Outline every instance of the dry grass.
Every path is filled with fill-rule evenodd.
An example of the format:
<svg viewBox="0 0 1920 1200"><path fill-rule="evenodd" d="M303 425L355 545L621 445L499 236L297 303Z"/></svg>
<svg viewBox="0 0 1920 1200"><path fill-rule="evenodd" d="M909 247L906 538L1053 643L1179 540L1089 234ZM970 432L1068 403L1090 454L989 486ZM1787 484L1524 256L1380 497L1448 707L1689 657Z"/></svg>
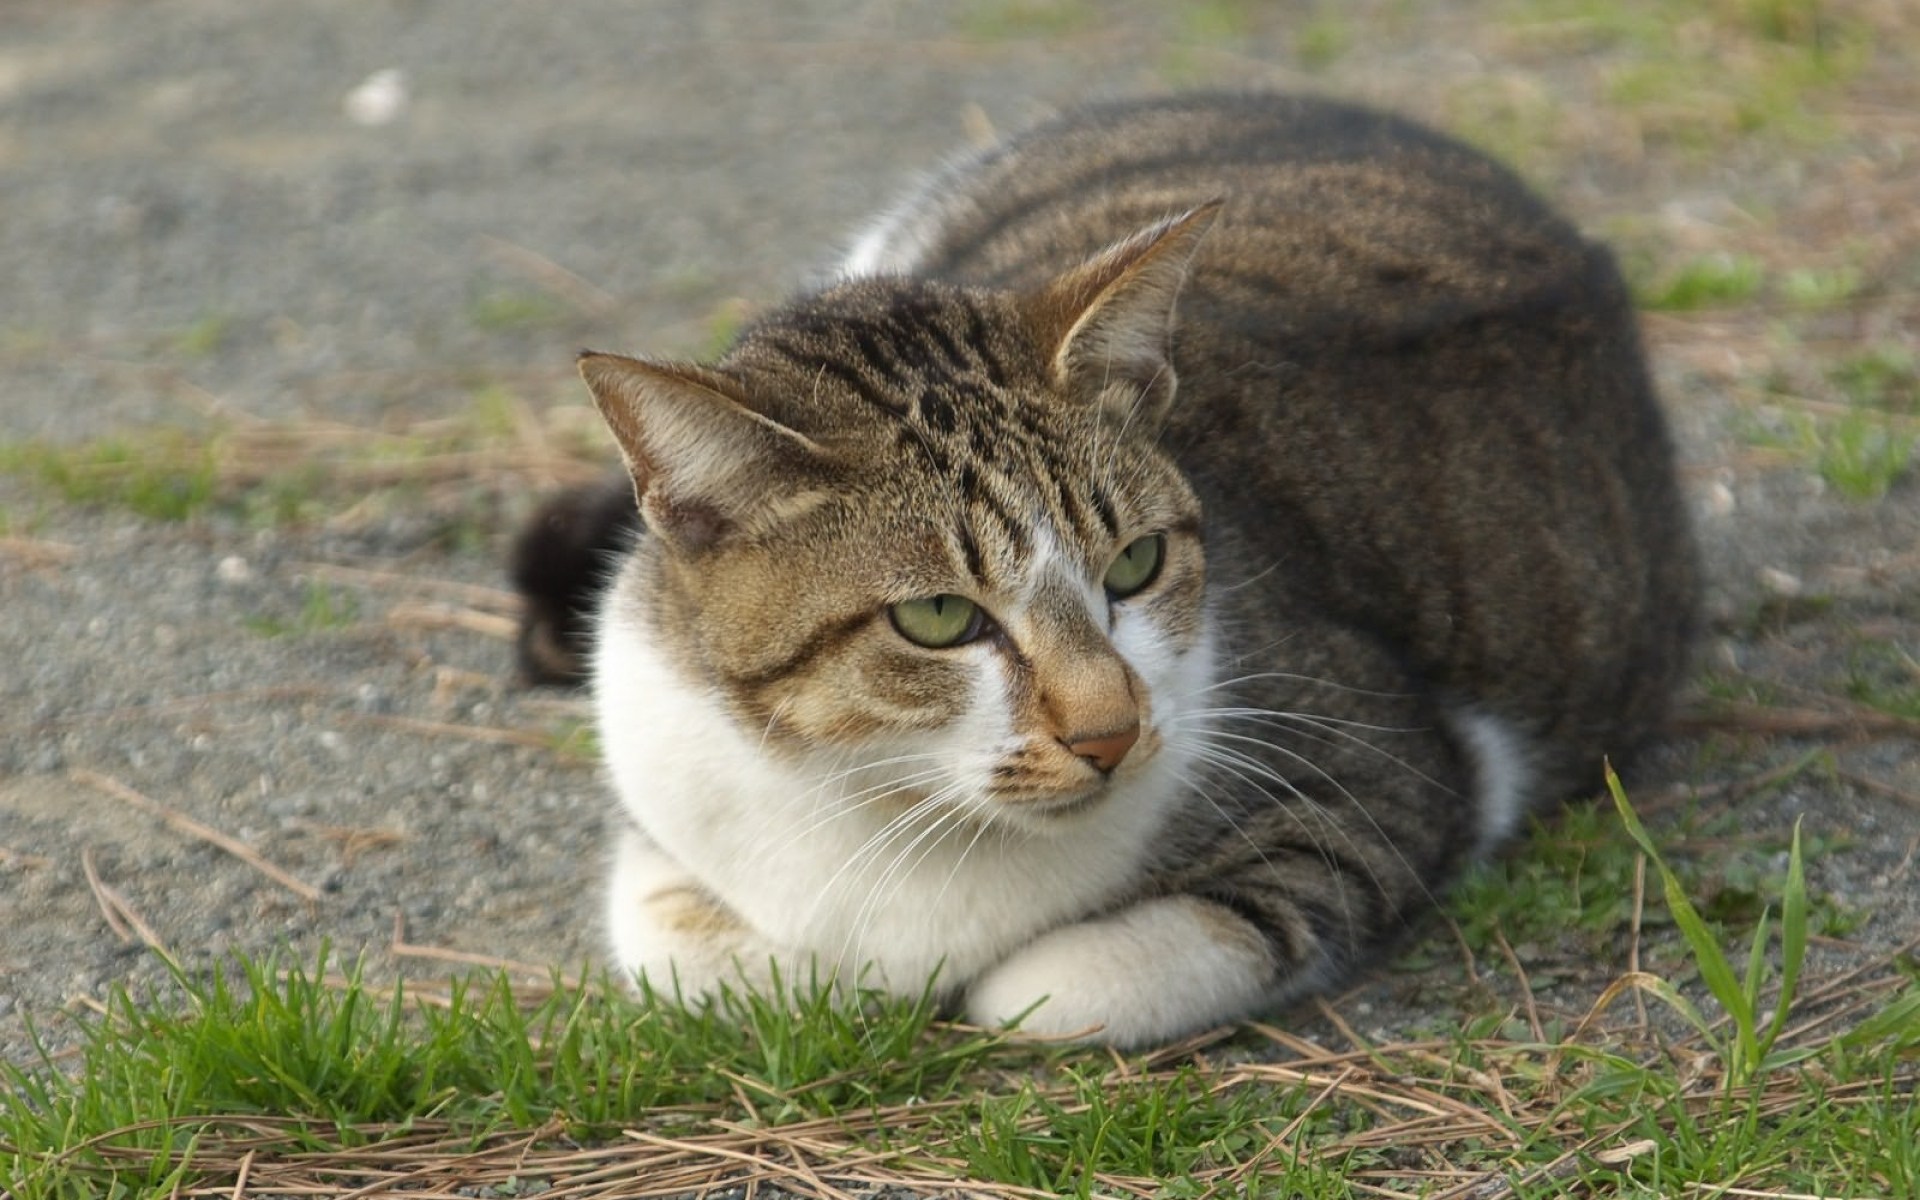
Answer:
<svg viewBox="0 0 1920 1200"><path fill-rule="evenodd" d="M1194 1170L1178 1195L1243 1195L1311 1160L1337 1165L1349 1195L1489 1200L1629 1182L1629 1172L1663 1150L1646 1126L1767 1122L1806 1107L1807 1076L1783 1070L1744 1087L1731 1083L1710 1047L1698 1038L1667 1040L1656 1026L1614 1019L1611 1008L1639 985L1628 976L1604 991L1570 1037L1555 1041L1497 1038L1413 1041L1328 1048L1265 1024L1225 1044L1214 1034L1137 1061L1115 1061L1099 1085L1108 1092L1175 1091L1197 1080L1213 1095L1293 1096L1290 1119L1273 1123L1232 1159ZM943 1149L955 1118L979 1102L961 1097L781 1122L765 1114L803 1107L751 1080L738 1080L731 1106L664 1107L613 1137L583 1145L558 1117L537 1128L475 1134L469 1125L430 1119L359 1125L335 1131L342 1148L313 1150L313 1123L288 1116L179 1117L191 1145L175 1154L184 1176L172 1195L185 1197L300 1196L345 1199L389 1193L635 1199L765 1186L829 1200L877 1187L956 1188L971 1196L1021 1198L1058 1194L977 1177L968 1159ZM1781 1048L1812 1053L1829 1049L1903 986L1896 954L1857 968L1809 992ZM1023 1083L1035 1100L1015 1131L1042 1137L1050 1124L1088 1112L1085 1088L1060 1074L1014 1081L987 1073L980 1086L994 1092ZM1675 1079L1671 1096L1648 1098L1648 1112L1594 1125L1588 1106L1597 1086L1638 1070ZM1920 1064L1910 1063L1894 1079L1833 1082L1822 1094L1838 1122L1920 1082ZM1101 1194L1147 1198L1167 1195L1168 1179L1099 1172L1086 1180ZM84 1147L104 1166L147 1159L153 1152L115 1147L130 1130L114 1130ZM1789 1198L1793 1192L1729 1182L1728 1195ZM450 1003L430 986L415 989L415 1004Z"/></svg>

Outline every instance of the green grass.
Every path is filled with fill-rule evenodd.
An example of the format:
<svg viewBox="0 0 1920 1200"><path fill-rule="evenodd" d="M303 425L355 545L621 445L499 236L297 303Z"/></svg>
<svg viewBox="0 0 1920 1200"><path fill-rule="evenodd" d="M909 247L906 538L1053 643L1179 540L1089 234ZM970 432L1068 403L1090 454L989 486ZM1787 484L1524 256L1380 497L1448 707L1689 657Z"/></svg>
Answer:
<svg viewBox="0 0 1920 1200"><path fill-rule="evenodd" d="M1920 659L1916 659L1914 649L1881 639L1863 639L1851 650L1848 676L1844 683L1844 691L1854 700L1870 708L1898 717L1920 721Z"/></svg>
<svg viewBox="0 0 1920 1200"><path fill-rule="evenodd" d="M1560 101L1537 80L1511 75L1490 75L1458 81L1449 89L1445 104L1445 126L1451 131L1515 168L1524 176L1543 182L1552 176L1552 145L1568 123Z"/></svg>
<svg viewBox="0 0 1920 1200"><path fill-rule="evenodd" d="M154 430L123 437L106 438L72 447L35 441L0 444L0 471L32 480L55 496L70 503L122 507L150 520L183 521L206 509L215 498L219 473L212 448L179 431Z"/></svg>
<svg viewBox="0 0 1920 1200"><path fill-rule="evenodd" d="M1820 476L1849 500L1872 501L1886 494L1911 463L1914 447L1920 435L1892 424L1886 418L1855 409L1829 421L1810 425L1806 435L1814 447Z"/></svg>
<svg viewBox="0 0 1920 1200"><path fill-rule="evenodd" d="M1867 30L1839 6L1806 0L1512 0L1507 22L1521 41L1544 51L1583 57L1599 73L1604 101L1631 118L1641 138L1699 154L1719 153L1729 139L1759 137L1805 141L1825 141L1831 130L1817 99L1852 78L1871 57L1873 46Z"/></svg>
<svg viewBox="0 0 1920 1200"><path fill-rule="evenodd" d="M1636 908L1642 849L1609 805L1581 803L1535 825L1525 849L1475 866L1456 886L1446 908L1469 949L1484 959L1498 952L1498 940L1529 949L1541 979L1567 973L1555 964L1611 957ZM1689 807L1668 817L1665 833L1677 879L1705 917L1723 934L1752 929L1789 881L1778 862L1794 846L1774 833L1747 831L1732 814L1709 815ZM1838 938L1859 929L1865 914L1828 896L1813 896L1808 917L1819 934ZM1807 774L1831 769L1831 755L1821 748L1769 773L1767 785L1750 789L1754 796L1783 787ZM1642 929L1664 935L1676 930L1672 909L1655 906L1641 912ZM1816 858L1845 849L1830 838L1809 837L1803 852ZM1414 952L1414 966L1433 960L1434 952ZM1751 703L1751 695L1726 696Z"/></svg>
<svg viewBox="0 0 1920 1200"><path fill-rule="evenodd" d="M1831 363L1825 372L1827 382L1849 406L1842 414L1822 420L1803 419L1799 432L1823 479L1847 498L1864 502L1882 497L1910 467L1920 431L1912 417L1920 414L1920 367L1911 351L1895 345L1868 345Z"/></svg>
<svg viewBox="0 0 1920 1200"><path fill-rule="evenodd" d="M489 289L471 298L467 303L465 315L469 323L482 332L498 334L540 332L554 329L566 323L572 314L566 305L547 293L503 286Z"/></svg>
<svg viewBox="0 0 1920 1200"><path fill-rule="evenodd" d="M1309 1097L1298 1089L1218 1088L1216 1077L1187 1064L1144 1087L1116 1086L1111 1066L1097 1061L1066 1066L1051 1088L1026 1087L983 1097L979 1103L951 1110L929 1130L946 1154L966 1164L967 1175L1054 1195L1090 1197L1102 1177L1174 1180L1236 1169L1262 1148L1283 1123L1290 1124L1306 1110ZM1285 1169L1263 1181L1275 1189L1298 1188L1306 1171Z"/></svg>
<svg viewBox="0 0 1920 1200"><path fill-rule="evenodd" d="M1310 72L1325 71L1351 51L1358 40L1358 32L1351 22L1341 16L1337 8L1323 7L1299 25L1294 36L1294 54L1302 68Z"/></svg>
<svg viewBox="0 0 1920 1200"><path fill-rule="evenodd" d="M562 760L587 765L598 765L602 759L596 724L590 719L570 718L557 723L549 732L551 751Z"/></svg>
<svg viewBox="0 0 1920 1200"><path fill-rule="evenodd" d="M359 607L353 596L314 580L307 585L300 608L291 618L266 615L255 616L246 622L247 628L262 637L279 637L308 635L351 626L359 618Z"/></svg>
<svg viewBox="0 0 1920 1200"><path fill-rule="evenodd" d="M1872 408L1855 406L1836 412L1787 409L1770 422L1752 424L1746 436L1754 443L1777 450L1810 467L1833 490L1847 500L1864 503L1878 500L1891 490L1911 466L1916 445L1920 443L1920 430L1892 414Z"/></svg>
<svg viewBox="0 0 1920 1200"><path fill-rule="evenodd" d="M234 322L230 316L218 313L209 313L196 320L173 337L171 349L178 358L191 361L208 358L224 347L232 335Z"/></svg>
<svg viewBox="0 0 1920 1200"><path fill-rule="evenodd" d="M1920 1045L1920 966L1903 959L1833 995L1810 987L1805 963L1815 910L1797 832L1769 910L1734 940L1697 908L1613 780L1614 809L1594 808L1581 834L1632 846L1625 864L1648 863L1650 902L1663 897L1670 936L1593 1004L1597 1015L1634 989L1675 1013L1690 1035L1677 1042L1615 1020L1557 1029L1541 1044L1499 1010L1465 1014L1428 1039L1324 1049L1253 1028L1202 1054L1125 1058L943 1024L930 999L838 998L811 987L728 994L703 1009L625 998L602 984L516 988L489 974L409 990L270 959L199 975L176 970L160 995L114 995L75 1063L4 1069L0 1082L0 1169L14 1200L105 1195L227 1194L250 1171L255 1185L339 1196L403 1167L474 1194L518 1196L567 1185L571 1196L610 1196L638 1181L688 1190L751 1170L792 1187L845 1174L882 1182L965 1185L976 1194L1333 1197L1511 1186L1513 1196L1691 1194L1702 1186L1829 1195L1908 1194L1920 1183L1920 1121L1914 1100ZM1516 921L1541 900L1539 888L1510 897L1504 919Z"/></svg>
<svg viewBox="0 0 1920 1200"><path fill-rule="evenodd" d="M751 314L751 306L737 299L730 299L715 305L704 318L701 344L697 356L700 361L714 361L730 348Z"/></svg>
<svg viewBox="0 0 1920 1200"><path fill-rule="evenodd" d="M1642 283L1637 290L1637 300L1641 307L1654 311L1683 312L1735 306L1750 302L1760 294L1765 273L1759 261L1751 256L1721 253L1715 253L1695 258Z"/></svg>
<svg viewBox="0 0 1920 1200"><path fill-rule="evenodd" d="M1037 38L1062 37L1098 27L1099 11L1084 0L976 0L960 8L956 27L966 36L985 41Z"/></svg>
<svg viewBox="0 0 1920 1200"><path fill-rule="evenodd" d="M1779 289L1783 299L1797 308L1816 311L1834 308L1853 300L1859 293L1864 281L1863 271L1851 264L1834 267L1801 267L1787 270L1779 279Z"/></svg>
<svg viewBox="0 0 1920 1200"><path fill-rule="evenodd" d="M1747 417L1743 436L1752 444L1773 450L1813 470L1835 493L1852 502L1881 500L1911 470L1920 433L1920 370L1912 353L1900 345L1869 343L1824 361L1800 350L1801 361L1777 366L1757 388L1769 405ZM1789 331L1776 330L1779 340L1796 345Z"/></svg>
<svg viewBox="0 0 1920 1200"><path fill-rule="evenodd" d="M1515 945L1548 940L1564 944L1572 937L1589 944L1611 935L1629 922L1634 898L1635 857L1633 846L1599 805L1578 805L1550 824L1536 824L1525 853L1504 856L1476 866L1456 887L1447 907L1476 954L1494 947L1496 933Z"/></svg>
<svg viewBox="0 0 1920 1200"><path fill-rule="evenodd" d="M1232 44L1243 40L1252 31L1258 8L1246 0L1194 0L1179 7L1178 35L1182 40L1211 44Z"/></svg>
<svg viewBox="0 0 1920 1200"><path fill-rule="evenodd" d="M1896 413L1920 414L1920 361L1913 352L1896 345L1869 345L1838 360L1827 371L1828 378L1852 404Z"/></svg>
<svg viewBox="0 0 1920 1200"><path fill-rule="evenodd" d="M584 480L604 469L608 449L600 424L564 419L591 414L584 406L562 406L536 416L518 394L496 384L476 385L467 408L451 416L388 429L278 421L184 429L152 428L80 442L0 441L0 472L27 481L44 500L129 511L152 521L189 521L216 514L257 526L297 525L320 520L374 519L393 508L440 517L451 543L477 546L504 524L494 506L475 502L522 494L527 474L549 487L554 479ZM479 524L467 517L477 508L485 517Z"/></svg>
<svg viewBox="0 0 1920 1200"><path fill-rule="evenodd" d="M1609 770L1607 780L1613 802L1629 833L1657 871L1667 908L1692 951L1693 959L1708 990L1733 1026L1729 1033L1707 1018L1693 1001L1668 981L1654 977L1639 984L1681 1014L1725 1064L1725 1082L1730 1091L1747 1087L1755 1078L1808 1058L1816 1051L1802 1046L1776 1055L1774 1051L1787 1022L1807 952L1809 903L1805 881L1800 827L1796 824L1790 851L1788 873L1782 892L1778 986L1763 1009L1763 988L1769 977L1769 911L1761 912L1741 974L1720 947L1720 939L1693 904L1678 876L1662 861L1653 840L1631 806L1617 776Z"/></svg>

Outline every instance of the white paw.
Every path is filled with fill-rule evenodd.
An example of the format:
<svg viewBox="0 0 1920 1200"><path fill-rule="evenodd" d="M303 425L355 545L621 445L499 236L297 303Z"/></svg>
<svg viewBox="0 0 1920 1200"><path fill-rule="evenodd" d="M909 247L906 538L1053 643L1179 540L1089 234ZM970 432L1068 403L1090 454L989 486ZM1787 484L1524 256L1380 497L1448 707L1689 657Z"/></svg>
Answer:
<svg viewBox="0 0 1920 1200"><path fill-rule="evenodd" d="M1078 1036L1115 1045L1134 1046L1174 1039L1252 1013L1273 990L1275 964L1265 941L1240 918L1196 897L1176 896L1145 901L1112 915L1059 928L1041 936L977 978L967 992L968 1018L983 1025L1005 1025L1018 1018L1021 1031L1046 1036Z"/></svg>

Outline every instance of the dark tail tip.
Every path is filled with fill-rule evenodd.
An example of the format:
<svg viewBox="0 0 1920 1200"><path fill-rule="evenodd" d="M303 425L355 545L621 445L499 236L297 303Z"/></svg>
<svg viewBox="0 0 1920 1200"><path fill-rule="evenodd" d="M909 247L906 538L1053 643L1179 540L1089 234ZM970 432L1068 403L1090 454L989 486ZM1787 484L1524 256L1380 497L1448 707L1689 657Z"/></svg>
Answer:
<svg viewBox="0 0 1920 1200"><path fill-rule="evenodd" d="M518 665L525 682L536 685L572 685L584 682L589 668L596 612L620 558L631 549L640 525L632 483L624 474L599 484L569 489L546 501L514 539L509 566L510 579L524 602L518 639Z"/></svg>

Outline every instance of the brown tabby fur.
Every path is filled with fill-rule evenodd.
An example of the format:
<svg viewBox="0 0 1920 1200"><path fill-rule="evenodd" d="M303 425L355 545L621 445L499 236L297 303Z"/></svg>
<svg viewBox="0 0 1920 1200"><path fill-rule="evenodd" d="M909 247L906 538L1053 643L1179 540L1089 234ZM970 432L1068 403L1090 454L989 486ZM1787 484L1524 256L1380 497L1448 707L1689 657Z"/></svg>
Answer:
<svg viewBox="0 0 1920 1200"><path fill-rule="evenodd" d="M1081 786L1086 765L1055 743L1138 721L1152 739L1163 707L1076 595L1042 593L1003 615L1046 527L1095 587L1120 544L1155 529L1167 533L1166 566L1137 602L1174 649L1216 640L1215 744L1128 897L1187 894L1270 951L1276 996L1330 979L1396 930L1481 846L1477 766L1449 722L1462 712L1493 717L1523 736L1531 802L1596 787L1602 755L1622 755L1657 727L1683 664L1694 611L1695 567L1666 432L1643 365L1630 301L1611 259L1485 157L1403 121L1319 100L1207 95L1090 107L938 175L889 220L880 260L909 266L805 294L766 315L711 369L588 356L582 368L634 471L648 532L605 617L643 622L690 682L717 690L743 728L764 732L771 756L943 729L961 716L967 674L956 657L910 645L886 621L888 604L947 591L979 597L998 620L1019 727L1045 731L996 770L995 799L1013 808ZM520 584L538 594L527 637L561 650L529 673L567 674L583 640L563 615L590 606L598 568L535 570L554 533L523 538ZM602 495L561 502L594 518L564 537L586 564L632 520Z"/></svg>

